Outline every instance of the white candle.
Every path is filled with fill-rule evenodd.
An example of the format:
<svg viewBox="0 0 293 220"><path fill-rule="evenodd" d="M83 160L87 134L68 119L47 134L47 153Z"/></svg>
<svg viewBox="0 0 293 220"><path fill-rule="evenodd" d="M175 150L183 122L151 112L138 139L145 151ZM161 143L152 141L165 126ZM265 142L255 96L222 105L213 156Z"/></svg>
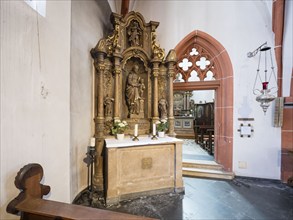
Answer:
<svg viewBox="0 0 293 220"><path fill-rule="evenodd" d="M138 124L135 124L134 135L136 138L138 135Z"/></svg>
<svg viewBox="0 0 293 220"><path fill-rule="evenodd" d="M95 145L95 138L93 136L90 140L90 146L94 147Z"/></svg>
<svg viewBox="0 0 293 220"><path fill-rule="evenodd" d="M153 127L153 136L157 135L156 134L156 124L154 122Z"/></svg>

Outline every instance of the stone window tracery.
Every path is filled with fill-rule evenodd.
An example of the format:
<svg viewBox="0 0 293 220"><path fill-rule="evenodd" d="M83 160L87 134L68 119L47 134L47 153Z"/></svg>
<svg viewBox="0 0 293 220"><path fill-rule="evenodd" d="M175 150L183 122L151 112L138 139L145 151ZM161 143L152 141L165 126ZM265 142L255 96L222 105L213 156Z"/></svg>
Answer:
<svg viewBox="0 0 293 220"><path fill-rule="evenodd" d="M199 45L194 44L193 46L187 48L183 56L179 57L179 59L177 65L177 74L180 74L185 82L190 81L204 81L215 80L216 78L214 71L213 73L214 68L214 64L211 56L206 49L203 48ZM178 82L180 81L176 80L173 82Z"/></svg>

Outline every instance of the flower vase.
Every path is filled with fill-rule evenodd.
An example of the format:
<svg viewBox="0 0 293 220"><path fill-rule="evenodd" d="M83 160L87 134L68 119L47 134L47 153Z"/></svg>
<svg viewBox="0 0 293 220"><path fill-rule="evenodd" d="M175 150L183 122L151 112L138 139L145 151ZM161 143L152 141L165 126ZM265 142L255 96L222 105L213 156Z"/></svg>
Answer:
<svg viewBox="0 0 293 220"><path fill-rule="evenodd" d="M163 131L158 131L158 137L162 138L163 137L165 136L165 132Z"/></svg>
<svg viewBox="0 0 293 220"><path fill-rule="evenodd" d="M124 134L117 134L116 136L117 140L121 141L122 140L124 139Z"/></svg>

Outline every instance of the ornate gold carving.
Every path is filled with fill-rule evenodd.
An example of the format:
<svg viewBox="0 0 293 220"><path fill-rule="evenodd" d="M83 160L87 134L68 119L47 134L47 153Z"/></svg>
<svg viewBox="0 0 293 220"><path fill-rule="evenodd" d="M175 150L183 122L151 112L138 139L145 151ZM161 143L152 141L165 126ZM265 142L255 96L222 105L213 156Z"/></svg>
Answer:
<svg viewBox="0 0 293 220"><path fill-rule="evenodd" d="M152 46L152 50L154 58L158 58L162 60L163 60L165 55L164 51L156 41L156 35L155 31L153 31L151 32Z"/></svg>
<svg viewBox="0 0 293 220"><path fill-rule="evenodd" d="M167 81L166 76L162 75L161 74L158 78L158 86L159 94L161 95L166 93L167 85Z"/></svg>
<svg viewBox="0 0 293 220"><path fill-rule="evenodd" d="M159 73L159 70L157 70L153 69L153 75L154 77L158 77Z"/></svg>
<svg viewBox="0 0 293 220"><path fill-rule="evenodd" d="M116 48L120 49L119 40L119 31L120 27L119 23L116 23L115 26L115 28L112 34L108 36L108 39L107 37L106 42L107 48L110 54L112 54L114 52L115 48Z"/></svg>
<svg viewBox="0 0 293 220"><path fill-rule="evenodd" d="M105 69L105 65L102 63L97 63L96 65L95 63L96 70L97 68L98 73L102 73Z"/></svg>
<svg viewBox="0 0 293 220"><path fill-rule="evenodd" d="M104 135L107 135L111 134L111 128L113 124L113 120L111 119L106 121L105 120L104 126L104 130L103 128Z"/></svg>
<svg viewBox="0 0 293 220"><path fill-rule="evenodd" d="M167 74L174 74L174 65L176 65L176 56L175 52L169 52L168 56L163 63L165 52L156 41L156 29L159 23L152 21L147 24L139 13L131 12L123 17L113 12L110 19L114 29L111 34L100 40L96 46L91 50L91 54L94 60L97 76L95 92L95 96L98 100L96 106L97 114L95 120L95 137L101 142L99 146L102 149L104 143L103 141L110 133L114 118L127 120L129 127L125 133L128 135L133 135L135 123L139 125L139 135L146 135L151 133L151 123L159 119L158 107L161 106L160 115L171 115L170 111L172 108L169 98L172 94L169 83L173 81ZM135 82L135 89L129 89L128 78L136 63L139 69ZM99 157L99 164L100 168L95 169L95 182L100 188L104 185L99 179L102 175L103 157ZM142 169L152 169L152 157L142 158ZM132 91L134 99L130 99L130 91L128 94L128 89ZM164 105L168 102L169 105Z"/></svg>
<svg viewBox="0 0 293 220"><path fill-rule="evenodd" d="M144 169L151 169L152 167L152 158L150 157L146 157L148 158L142 158L141 164L141 168Z"/></svg>
<svg viewBox="0 0 293 220"><path fill-rule="evenodd" d="M116 68L117 69L114 69L113 73L115 74L113 75L117 75L121 74L122 70L120 68Z"/></svg>
<svg viewBox="0 0 293 220"><path fill-rule="evenodd" d="M139 50L136 49L132 50L133 57L134 56L135 56L139 54Z"/></svg>
<svg viewBox="0 0 293 220"><path fill-rule="evenodd" d="M96 48L97 48L98 51L106 53L106 40L105 39L101 39L98 43Z"/></svg>
<svg viewBox="0 0 293 220"><path fill-rule="evenodd" d="M110 91L111 92L110 88L112 88L112 76L111 71L108 66L106 69L105 67L104 76L104 94L107 95L111 95Z"/></svg>

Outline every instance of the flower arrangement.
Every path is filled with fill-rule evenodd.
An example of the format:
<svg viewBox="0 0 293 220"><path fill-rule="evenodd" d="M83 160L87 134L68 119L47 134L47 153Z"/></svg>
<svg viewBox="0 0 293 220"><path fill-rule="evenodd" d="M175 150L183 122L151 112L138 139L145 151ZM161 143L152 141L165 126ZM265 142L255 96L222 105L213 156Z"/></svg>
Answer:
<svg viewBox="0 0 293 220"><path fill-rule="evenodd" d="M168 130L168 123L167 119L161 119L161 120L156 122L157 126L157 131L159 132L163 132L167 130Z"/></svg>
<svg viewBox="0 0 293 220"><path fill-rule="evenodd" d="M113 125L111 129L111 133L114 135L119 134L124 134L125 131L128 127L128 123L125 121L118 120L114 120L114 121Z"/></svg>

